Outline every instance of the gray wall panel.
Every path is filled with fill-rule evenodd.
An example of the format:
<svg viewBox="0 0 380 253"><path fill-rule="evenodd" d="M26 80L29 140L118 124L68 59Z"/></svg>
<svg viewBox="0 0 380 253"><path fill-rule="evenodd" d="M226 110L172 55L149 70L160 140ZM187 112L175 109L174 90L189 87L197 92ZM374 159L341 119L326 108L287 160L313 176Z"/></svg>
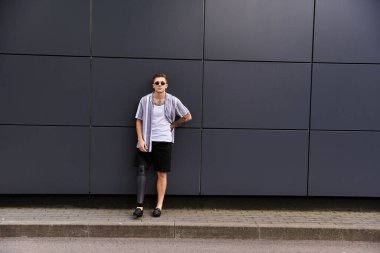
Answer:
<svg viewBox="0 0 380 253"><path fill-rule="evenodd" d="M134 128L108 127L92 127L91 182L91 194L136 194L136 169L133 165L136 149L136 133ZM167 194L178 194L195 195L199 194L200 153L200 130L192 129L177 129L175 141L173 147L172 170L168 176ZM147 184L147 194L156 194L156 178L153 167L149 169Z"/></svg>
<svg viewBox="0 0 380 253"><path fill-rule="evenodd" d="M16 1L10 0L0 0L0 52L11 53L51 54L68 55L89 55L90 47L90 0L57 0L53 1L45 0L20 0Z"/></svg>
<svg viewBox="0 0 380 253"><path fill-rule="evenodd" d="M151 77L158 72L163 72L167 74L169 86L167 92L177 96L190 111L194 119L187 126L193 127L200 126L201 122L202 90L202 61L196 61L173 60L111 59L94 59L93 66L93 111L92 124L97 125L135 126L135 116L140 98L152 91L152 84Z"/></svg>
<svg viewBox="0 0 380 253"><path fill-rule="evenodd" d="M204 127L261 128L279 128L304 129L308 128L310 83L310 73L311 69L310 64L294 63L261 63L239 62L206 62L204 73L204 110L203 119Z"/></svg>
<svg viewBox="0 0 380 253"><path fill-rule="evenodd" d="M380 130L380 102L379 98L380 90L380 65L368 65L362 64L358 65L352 64L315 64L313 70L313 82L311 123L311 127L315 129L331 129L354 130Z"/></svg>
<svg viewBox="0 0 380 253"><path fill-rule="evenodd" d="M308 131L255 130L204 130L202 138L202 184L201 191L202 195L292 195L305 196L307 192L308 140Z"/></svg>
<svg viewBox="0 0 380 253"><path fill-rule="evenodd" d="M89 124L89 95L90 73L90 59L75 57L30 56L12 55L0 55L0 123L11 124Z"/></svg>
<svg viewBox="0 0 380 253"><path fill-rule="evenodd" d="M208 0L206 1L205 30L205 59L212 59L256 60L291 61L310 61L312 53L313 7L313 0L289 0L285 1L279 0Z"/></svg>
<svg viewBox="0 0 380 253"><path fill-rule="evenodd" d="M342 132L336 131L312 131L310 143L309 196L365 196L380 197L380 189L379 185L380 179L380 132L350 132L346 131Z"/></svg>
<svg viewBox="0 0 380 253"><path fill-rule="evenodd" d="M187 195L196 195L200 194L200 181L201 159L201 130L197 129L191 129L179 128L176 129L175 142L173 145L172 160L172 169L168 177L168 185L167 192L168 194Z"/></svg>
<svg viewBox="0 0 380 253"><path fill-rule="evenodd" d="M0 178L0 194L88 194L89 190L89 129L84 127L62 127L40 126L0 126L0 166L2 174Z"/></svg>
<svg viewBox="0 0 380 253"><path fill-rule="evenodd" d="M164 58L175 58L198 59L202 58L203 32L203 1L199 0L162 0L158 1L140 0L129 1L111 0L107 1L97 0L93 0L93 55L112 56L146 57L153 58L161 57Z"/></svg>
<svg viewBox="0 0 380 253"><path fill-rule="evenodd" d="M136 170L133 166L133 160L136 148L136 132L134 128L110 127L92 127L91 133L91 184L91 194L131 194L136 192Z"/></svg>
<svg viewBox="0 0 380 253"><path fill-rule="evenodd" d="M316 0L314 48L314 60L326 62L352 62L357 63L361 62L368 63L380 63L380 31L379 27L380 21L380 1L376 0Z"/></svg>

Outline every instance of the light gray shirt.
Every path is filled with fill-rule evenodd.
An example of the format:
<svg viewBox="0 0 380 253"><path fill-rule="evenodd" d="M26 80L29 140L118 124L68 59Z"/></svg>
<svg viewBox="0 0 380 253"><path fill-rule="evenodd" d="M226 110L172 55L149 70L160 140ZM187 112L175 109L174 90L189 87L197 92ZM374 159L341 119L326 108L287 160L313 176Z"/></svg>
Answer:
<svg viewBox="0 0 380 253"><path fill-rule="evenodd" d="M148 148L148 152L151 152L152 148L152 138L151 140L152 132L152 128L153 106L153 93L151 93L139 99L140 100L135 118L142 120L142 136ZM166 92L166 97L164 105L164 114L166 118L171 125L175 120L176 116L182 117L190 112L182 103L178 98ZM171 132L172 137L171 142L175 143L174 142L174 128ZM138 142L137 147L138 149Z"/></svg>

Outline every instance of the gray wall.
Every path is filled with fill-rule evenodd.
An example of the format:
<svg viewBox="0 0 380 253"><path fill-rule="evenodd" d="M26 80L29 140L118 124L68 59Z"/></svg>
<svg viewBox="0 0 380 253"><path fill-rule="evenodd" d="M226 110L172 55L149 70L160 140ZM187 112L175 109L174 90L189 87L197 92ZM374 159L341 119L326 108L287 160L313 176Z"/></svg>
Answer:
<svg viewBox="0 0 380 253"><path fill-rule="evenodd" d="M156 72L166 72L169 77L169 92L179 97L192 113L194 121L177 131L173 154L173 169L169 176L167 194L197 195L380 196L380 99L380 0L221 0L54 0L0 0L0 172L0 194L135 194L136 172L133 163L136 141L134 117L139 99L150 91L150 78ZM150 170L148 192L155 193L155 175Z"/></svg>

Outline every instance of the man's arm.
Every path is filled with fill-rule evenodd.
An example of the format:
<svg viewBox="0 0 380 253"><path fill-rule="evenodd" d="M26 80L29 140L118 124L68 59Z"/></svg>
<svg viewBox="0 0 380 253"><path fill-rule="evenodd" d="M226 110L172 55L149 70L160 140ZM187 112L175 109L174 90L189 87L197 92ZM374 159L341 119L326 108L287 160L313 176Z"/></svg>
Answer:
<svg viewBox="0 0 380 253"><path fill-rule="evenodd" d="M136 129L138 141L138 146L139 150L143 152L147 152L147 147L145 142L143 138L142 131L142 120L138 119L136 119Z"/></svg>
<svg viewBox="0 0 380 253"><path fill-rule="evenodd" d="M192 119L192 117L189 111L187 114L175 121L171 124L171 129L182 126L183 125L188 122Z"/></svg>

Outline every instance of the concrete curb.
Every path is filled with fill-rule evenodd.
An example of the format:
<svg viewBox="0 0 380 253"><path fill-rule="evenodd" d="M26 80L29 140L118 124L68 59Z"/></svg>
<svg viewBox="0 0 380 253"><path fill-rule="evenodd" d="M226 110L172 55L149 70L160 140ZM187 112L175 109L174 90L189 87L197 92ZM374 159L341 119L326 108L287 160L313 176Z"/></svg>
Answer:
<svg viewBox="0 0 380 253"><path fill-rule="evenodd" d="M35 224L31 223L17 224L0 224L0 237L125 237L148 238L201 238L238 239L269 240L320 240L380 242L380 229L357 228L305 227L300 226L294 227L270 226L245 225L227 224L199 224L186 222L138 223L124 223L114 224L97 224L93 223L89 224L58 223L52 224Z"/></svg>
<svg viewBox="0 0 380 253"><path fill-rule="evenodd" d="M152 238L210 238L233 239L270 240L315 240L380 242L380 199L333 199L278 198L224 197L169 197L166 202L168 206L162 216L158 219L150 216L152 206L147 205L147 215L140 219L135 219L132 215L135 197L96 196L21 196L17 197L9 196L0 196L0 237L75 237L121 237ZM155 203L154 195L150 202Z"/></svg>

